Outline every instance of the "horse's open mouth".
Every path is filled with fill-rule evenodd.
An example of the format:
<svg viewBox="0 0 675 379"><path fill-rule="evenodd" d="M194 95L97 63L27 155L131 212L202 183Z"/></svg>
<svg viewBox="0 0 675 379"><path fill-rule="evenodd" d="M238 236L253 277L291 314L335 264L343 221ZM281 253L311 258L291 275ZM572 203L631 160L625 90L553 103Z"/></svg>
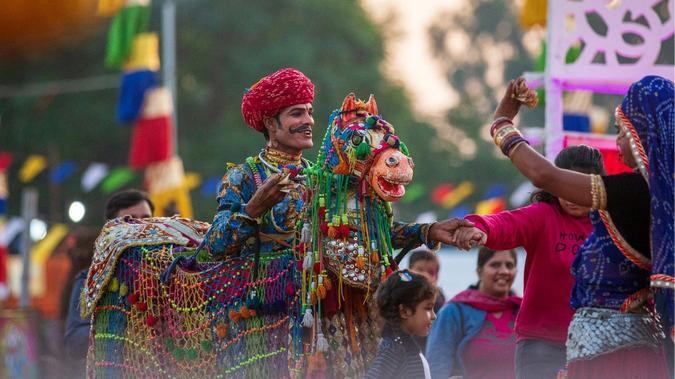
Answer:
<svg viewBox="0 0 675 379"><path fill-rule="evenodd" d="M405 192L405 187L411 180L405 180L389 179L381 176L377 178L377 184L380 190L385 194L393 198L400 198L404 196Z"/></svg>

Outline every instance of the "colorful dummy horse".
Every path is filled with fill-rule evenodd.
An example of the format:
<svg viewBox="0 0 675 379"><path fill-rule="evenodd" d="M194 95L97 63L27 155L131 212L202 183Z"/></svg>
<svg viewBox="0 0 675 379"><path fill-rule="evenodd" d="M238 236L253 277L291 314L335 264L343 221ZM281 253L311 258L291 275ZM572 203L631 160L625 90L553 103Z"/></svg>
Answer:
<svg viewBox="0 0 675 379"><path fill-rule="evenodd" d="M329 125L316 164L309 171L304 226L296 250L302 259L301 313L303 326L309 329L301 353L296 351L298 373L306 366L308 376L320 376L326 373L334 377L362 377L377 351L378 333L374 303L374 292L381 281L397 268L392 255L395 245L400 246L402 241L392 241L392 237L405 240L406 225L392 223L392 212L390 202L400 199L405 193L404 185L412 181L413 165L406 147L395 134L394 128L379 116L374 96L365 103L350 93L344 101L342 107L330 116Z"/></svg>
<svg viewBox="0 0 675 379"><path fill-rule="evenodd" d="M391 255L396 238L403 236L404 227L392 226L390 202L404 195L403 185L412 180L412 162L407 156L407 149L394 133L393 127L379 117L374 98L364 103L349 95L340 111L334 112L316 165L305 170L309 181L304 216L300 223L301 237L291 254L258 257L234 257L222 262L210 262L194 254L209 227L207 223L181 218L115 219L105 225L97 241L81 304L82 313L92 319L87 368L89 377L225 377L262 378L287 376L289 366L297 376L321 373L327 354L331 361L330 374L336 377L360 377L377 351L377 331L372 299L379 281L397 267Z"/></svg>
<svg viewBox="0 0 675 379"><path fill-rule="evenodd" d="M284 376L279 367L287 367L288 325L293 310L295 261L291 255L267 256L256 262L251 258L236 257L220 262L182 262L196 249L209 227L207 223L179 218L158 218L144 219L118 218L107 223L96 242L94 259L85 284L81 305L83 315L93 315L87 366L88 377L176 377L180 378L231 377L259 378Z"/></svg>

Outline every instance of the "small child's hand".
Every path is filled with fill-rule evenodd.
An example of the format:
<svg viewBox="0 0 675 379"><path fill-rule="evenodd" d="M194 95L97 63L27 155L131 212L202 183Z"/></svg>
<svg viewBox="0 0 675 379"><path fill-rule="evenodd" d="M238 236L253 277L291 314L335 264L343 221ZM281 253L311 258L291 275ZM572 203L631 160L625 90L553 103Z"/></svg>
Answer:
<svg viewBox="0 0 675 379"><path fill-rule="evenodd" d="M455 231L453 237L455 246L463 250L468 250L477 245L482 245L487 241L487 236L484 232L479 229L475 227L462 227Z"/></svg>

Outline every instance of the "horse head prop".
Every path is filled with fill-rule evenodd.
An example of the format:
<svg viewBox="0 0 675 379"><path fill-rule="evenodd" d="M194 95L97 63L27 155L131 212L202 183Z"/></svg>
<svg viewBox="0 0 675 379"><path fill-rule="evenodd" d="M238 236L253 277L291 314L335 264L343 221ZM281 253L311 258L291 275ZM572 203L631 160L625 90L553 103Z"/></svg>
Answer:
<svg viewBox="0 0 675 379"><path fill-rule="evenodd" d="M304 267L310 268L315 275L309 275L308 288L318 288L333 274L342 284L371 291L396 267L391 255L393 250L390 230L392 219L391 202L401 199L405 193L405 185L411 182L414 165L406 146L395 133L394 127L379 115L375 98L371 95L368 101L359 100L351 92L345 99L341 108L330 114L329 123L315 166L310 169L308 190L306 194L308 210L299 250L304 254ZM307 298L311 305L312 297L310 293ZM319 289L318 298L324 292Z"/></svg>

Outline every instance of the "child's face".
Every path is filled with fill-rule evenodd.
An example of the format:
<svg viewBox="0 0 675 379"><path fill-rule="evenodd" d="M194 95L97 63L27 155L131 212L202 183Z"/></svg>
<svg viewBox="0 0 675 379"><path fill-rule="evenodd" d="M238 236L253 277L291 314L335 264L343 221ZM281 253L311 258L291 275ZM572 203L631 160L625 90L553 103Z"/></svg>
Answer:
<svg viewBox="0 0 675 379"><path fill-rule="evenodd" d="M427 277L432 284L437 285L439 269L439 263L434 260L419 260L412 265L409 269L414 272L423 275Z"/></svg>
<svg viewBox="0 0 675 379"><path fill-rule="evenodd" d="M429 334L432 323L432 321L436 319L436 315L434 311L435 295L433 298L427 299L419 303L414 310L400 305L401 329L409 334L421 337L427 336Z"/></svg>

